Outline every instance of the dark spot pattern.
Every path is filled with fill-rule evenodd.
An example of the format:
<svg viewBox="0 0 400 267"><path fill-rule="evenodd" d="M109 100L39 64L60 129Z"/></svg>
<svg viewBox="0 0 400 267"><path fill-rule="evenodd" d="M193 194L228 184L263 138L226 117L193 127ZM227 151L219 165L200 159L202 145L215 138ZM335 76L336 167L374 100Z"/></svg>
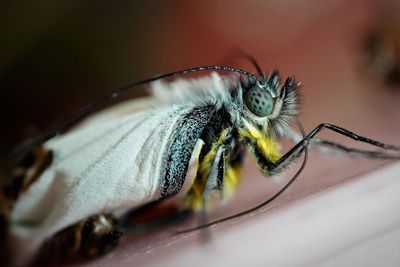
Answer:
<svg viewBox="0 0 400 267"><path fill-rule="evenodd" d="M214 112L214 106L203 107L195 108L190 112L183 116L177 127L173 140L168 153L166 169L166 174L163 183L161 194L162 197L168 197L174 195L180 191L184 182L192 153L196 143Z"/></svg>
<svg viewBox="0 0 400 267"><path fill-rule="evenodd" d="M264 117L270 115L272 111L273 105L273 100L270 94L264 89L257 87L252 87L247 93L245 97L245 101L248 108L251 112L260 117Z"/></svg>

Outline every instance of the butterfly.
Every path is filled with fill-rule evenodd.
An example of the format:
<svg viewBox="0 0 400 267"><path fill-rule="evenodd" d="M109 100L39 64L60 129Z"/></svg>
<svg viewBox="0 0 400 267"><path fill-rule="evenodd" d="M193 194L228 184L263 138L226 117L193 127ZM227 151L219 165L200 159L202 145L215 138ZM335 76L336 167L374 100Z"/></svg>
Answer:
<svg viewBox="0 0 400 267"><path fill-rule="evenodd" d="M291 76L284 81L276 70L265 76L253 58L249 57L257 69L257 75L235 67L211 66L198 67L170 73L134 83L112 92L69 116L47 133L27 141L18 148L16 154L20 155L18 181L7 187L5 198L9 200L8 224L9 231L19 245L14 257L32 258L43 246L53 249L58 245L62 254L79 253L91 256L104 253L113 248L127 225L126 217L132 217L145 207L150 207L179 195L179 214L205 214L214 203L231 197L239 186L243 159L247 149L255 159L258 169L268 177L278 174L289 168L295 160L304 154L303 164L291 180L276 194L254 208L214 222L206 222L188 231L200 229L246 214L267 205L287 189L300 174L306 164L308 151L355 155L364 157L390 160L399 159L400 147L380 142L357 134L333 124L321 123L306 135L298 117L299 83ZM146 84L151 84L151 97L128 100L88 116L87 115L108 101L116 98L135 87ZM364 150L350 147L316 137L323 129L377 147L380 151ZM187 79L179 78L167 83L163 79L191 73L215 71L208 75ZM286 153L281 155L279 140L284 137L291 139L296 144ZM86 119L68 131L64 130L82 117ZM194 167L194 172L188 172L190 165ZM228 72L232 75L223 75L219 72ZM298 126L299 130L293 130L292 125Z"/></svg>

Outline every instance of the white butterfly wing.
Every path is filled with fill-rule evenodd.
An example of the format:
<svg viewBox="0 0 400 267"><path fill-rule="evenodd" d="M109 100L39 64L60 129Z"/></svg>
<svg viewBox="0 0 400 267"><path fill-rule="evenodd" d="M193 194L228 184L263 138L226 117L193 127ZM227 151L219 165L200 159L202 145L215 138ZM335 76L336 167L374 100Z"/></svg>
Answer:
<svg viewBox="0 0 400 267"><path fill-rule="evenodd" d="M153 200L160 198L161 184L165 174L165 162L170 145L177 126L183 115L188 112L188 107L176 106L170 107L153 108L125 115L120 112L107 112L92 120L84 123L71 132L53 140L48 141L44 146L54 152L54 159L50 166L41 176L17 201L12 213L12 231L17 238L30 243L34 249L45 239L62 229L93 214L133 208ZM109 114L119 114L114 116Z"/></svg>
<svg viewBox="0 0 400 267"><path fill-rule="evenodd" d="M66 227L94 214L128 210L160 198L174 195L180 191L188 173L189 161L197 155L196 144L214 111L215 107L212 103L224 98L226 84L218 75L214 74L209 77L192 80L178 80L172 83L155 83L153 89L153 97L125 102L92 116L68 133L46 142L44 146L53 151L54 157L51 164L38 179L19 198L15 204L11 216L11 232L18 242L16 254L23 255L33 255L43 241Z"/></svg>

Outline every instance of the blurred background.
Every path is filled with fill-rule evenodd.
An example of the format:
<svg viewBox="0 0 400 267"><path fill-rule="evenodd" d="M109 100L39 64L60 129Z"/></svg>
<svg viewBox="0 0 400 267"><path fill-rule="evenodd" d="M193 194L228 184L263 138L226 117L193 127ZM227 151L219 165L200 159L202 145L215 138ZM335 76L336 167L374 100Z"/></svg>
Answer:
<svg viewBox="0 0 400 267"><path fill-rule="evenodd" d="M62 0L56 1L30 1L17 0L0 3L0 118L1 123L0 154L2 158L16 144L25 138L44 131L51 125L95 98L125 84L159 74L200 65L227 64L251 70L249 63L235 57L234 49L241 49L253 55L266 72L277 67L284 75L293 74L303 83L303 93L313 97L305 100L304 118L317 111L327 113L323 121L341 117L337 110L329 110L329 102L339 100L328 97L331 90L340 90L350 79L352 83L363 83L363 86L353 86L350 91L366 90L365 86L373 87L377 80L368 70L365 57L366 37L372 30L379 31L385 24L396 25L399 34L398 1L316 1L269 1L255 0L243 2L238 0L226 1L119 1L115 3L101 0L91 1ZM338 104L343 105L351 95L360 93L346 91ZM383 94L379 89L370 95ZM346 110L346 116L353 116Z"/></svg>
<svg viewBox="0 0 400 267"><path fill-rule="evenodd" d="M160 74L197 66L221 64L234 66L253 71L251 64L237 57L236 50L240 49L252 54L267 73L277 67L283 76L294 75L302 84L302 97L301 118L307 132L321 122L334 123L364 135L389 143L400 144L400 15L400 1L346 0L271 1L259 0L244 1L236 0L194 1L181 0L159 1L123 1L113 2L101 0L78 1L74 0L15 1L3 1L0 5L0 158L2 164L12 148L26 138L47 130L55 123L94 99L126 84ZM320 157L310 161L301 183L294 185L287 202L321 190L327 186L344 180L357 172L353 161L349 162L324 163ZM243 207L248 207L265 199L264 185L255 186L254 179L240 188L239 198L227 213ZM253 162L247 166L246 174L263 181ZM143 95L145 91L135 90L129 97ZM320 174L331 174L331 179L320 180ZM250 198L247 190L254 190L256 197ZM275 192L279 184L270 186L271 192ZM374 167L367 161L363 166ZM324 133L333 139L338 137Z"/></svg>

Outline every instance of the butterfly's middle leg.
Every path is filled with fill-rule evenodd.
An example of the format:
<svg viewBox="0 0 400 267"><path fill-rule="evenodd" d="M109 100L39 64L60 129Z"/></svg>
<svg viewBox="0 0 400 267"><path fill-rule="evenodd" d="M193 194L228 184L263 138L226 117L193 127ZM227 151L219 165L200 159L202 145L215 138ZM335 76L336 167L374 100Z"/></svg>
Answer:
<svg viewBox="0 0 400 267"><path fill-rule="evenodd" d="M198 159L198 166L196 176L191 187L186 196L186 205L195 211L205 213L208 207L215 198L222 199L229 197L236 188L239 181L239 173L241 169L243 156L243 149L239 144L232 133L232 129L228 128L221 132L219 137L210 145L204 145Z"/></svg>
<svg viewBox="0 0 400 267"><path fill-rule="evenodd" d="M208 212L209 208L214 201L229 198L237 188L239 181L240 173L242 166L244 151L243 147L234 136L229 128L222 131L217 139L209 146L204 145L198 159L198 166L196 176L191 187L186 196L185 205L198 214L198 224L203 225L208 223ZM208 235L205 230L202 235L203 239L208 240Z"/></svg>

